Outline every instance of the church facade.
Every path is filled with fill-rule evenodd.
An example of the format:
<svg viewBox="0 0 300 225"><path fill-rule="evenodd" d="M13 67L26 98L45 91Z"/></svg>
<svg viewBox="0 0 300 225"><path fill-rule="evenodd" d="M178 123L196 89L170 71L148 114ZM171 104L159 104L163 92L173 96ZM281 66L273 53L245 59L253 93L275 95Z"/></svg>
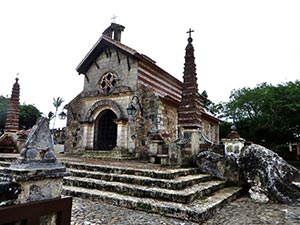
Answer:
<svg viewBox="0 0 300 225"><path fill-rule="evenodd" d="M204 107L205 98L198 93L196 78L188 75L188 64L195 62L187 62L188 55L186 55L184 82L180 81L160 67L152 59L121 43L121 34L125 27L115 23L112 23L76 68L77 72L85 77L83 90L65 107L68 111L65 147L65 151L71 153L92 150L110 151L117 148L124 149L136 154L138 158L146 158L149 153L149 148L152 138L158 135L168 145L182 136L182 129L196 128L201 134L201 143L219 144L219 120L211 115L205 112ZM190 119L187 107L191 105L187 99L196 100L197 105L193 108ZM188 95L190 89L194 89L194 94ZM190 70L195 73L195 67ZM197 126L192 125L197 120Z"/></svg>

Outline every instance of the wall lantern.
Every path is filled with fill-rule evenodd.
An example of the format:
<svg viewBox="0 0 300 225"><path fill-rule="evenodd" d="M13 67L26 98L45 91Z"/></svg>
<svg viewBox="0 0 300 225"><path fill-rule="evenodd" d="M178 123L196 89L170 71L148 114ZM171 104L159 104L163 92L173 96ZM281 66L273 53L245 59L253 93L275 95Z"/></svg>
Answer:
<svg viewBox="0 0 300 225"><path fill-rule="evenodd" d="M66 119L67 115L63 110L60 114L59 112L59 115L58 115L61 120L62 120Z"/></svg>
<svg viewBox="0 0 300 225"><path fill-rule="evenodd" d="M138 111L137 106L139 107L141 114L142 117L143 115L143 110L140 103L139 98L137 96L133 96L133 98L132 98L130 103L129 104L129 105L126 110L127 110L127 114L130 116L132 116L132 117L136 115L137 111Z"/></svg>
<svg viewBox="0 0 300 225"><path fill-rule="evenodd" d="M65 109L67 109L68 113L70 111L72 116L75 121L76 119L76 113L74 113L72 106L68 105L67 107L65 106L63 110ZM66 119L67 115L68 114L63 111L62 112L58 114L59 118L62 120Z"/></svg>

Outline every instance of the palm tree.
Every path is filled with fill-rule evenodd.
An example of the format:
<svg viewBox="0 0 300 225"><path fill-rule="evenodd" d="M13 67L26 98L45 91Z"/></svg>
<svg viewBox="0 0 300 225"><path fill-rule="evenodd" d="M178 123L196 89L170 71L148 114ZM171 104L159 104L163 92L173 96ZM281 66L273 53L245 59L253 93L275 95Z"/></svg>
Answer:
<svg viewBox="0 0 300 225"><path fill-rule="evenodd" d="M53 130L55 125L56 120L56 116L57 116L58 109L64 101L63 98L59 97L55 98L57 99L53 98L53 104L55 108L55 113L53 117L54 119L53 126Z"/></svg>

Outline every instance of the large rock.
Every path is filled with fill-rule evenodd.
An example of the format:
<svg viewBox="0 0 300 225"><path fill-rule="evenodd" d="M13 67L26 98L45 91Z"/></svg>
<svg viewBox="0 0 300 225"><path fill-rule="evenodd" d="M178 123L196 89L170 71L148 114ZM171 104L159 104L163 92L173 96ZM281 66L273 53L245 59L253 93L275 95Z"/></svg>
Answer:
<svg viewBox="0 0 300 225"><path fill-rule="evenodd" d="M300 188L292 182L300 180L300 172L294 167L290 165L277 154L270 150L263 147L263 146L253 144L243 148L240 155L237 160L238 165L242 179L249 184L250 188L249 192L252 198L261 202L266 202L270 199L282 203L290 203L300 205Z"/></svg>
<svg viewBox="0 0 300 225"><path fill-rule="evenodd" d="M300 181L300 172L294 167L290 165L277 154L270 150L263 147L263 146L252 144L241 149L241 153L235 158L229 156L217 154L213 152L209 151L200 152L196 160L197 164L202 171L221 179L233 181L243 185L247 188L249 188L249 193L251 198L259 202L268 202L270 199L276 202L300 205L300 187L295 184Z"/></svg>
<svg viewBox="0 0 300 225"><path fill-rule="evenodd" d="M211 151L203 151L198 154L197 158L196 163L199 167L203 173L207 173L219 179L225 180L229 180L235 182L239 182L239 171L238 166L235 160L236 159L229 155L225 156Z"/></svg>

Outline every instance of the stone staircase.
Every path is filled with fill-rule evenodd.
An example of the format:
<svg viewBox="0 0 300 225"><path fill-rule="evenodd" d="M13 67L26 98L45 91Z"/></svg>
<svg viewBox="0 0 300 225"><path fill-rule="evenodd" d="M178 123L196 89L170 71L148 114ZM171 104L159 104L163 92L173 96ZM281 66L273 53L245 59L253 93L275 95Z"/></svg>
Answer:
<svg viewBox="0 0 300 225"><path fill-rule="evenodd" d="M108 160L131 160L136 159L135 155L134 154L124 150L120 149L114 149L112 150L88 150L72 153L65 153L66 156L83 158L84 159L89 159Z"/></svg>
<svg viewBox="0 0 300 225"><path fill-rule="evenodd" d="M195 168L169 168L132 160L122 161L89 160L85 158L77 157L71 157L62 155L58 160L64 163L71 175L64 178L64 182L63 195L69 195L75 197L86 198L94 201L99 200L115 205L148 212L195 222L201 223L214 215L218 209L222 207L227 203L237 198L243 192L240 187L229 186L226 182L214 179L209 175L200 173L199 169ZM13 155L6 155L4 156L0 154L0 170L10 165L11 162L15 160L17 156Z"/></svg>
<svg viewBox="0 0 300 225"><path fill-rule="evenodd" d="M220 208L226 203L235 199L241 194L241 188L229 186L223 181L213 179L210 175L201 174L199 170L195 168L171 168L135 166L134 161L121 164L109 164L86 163L66 161L62 159L72 176L64 177L64 187L63 194L78 197L104 201L110 204L159 214L200 223L208 219Z"/></svg>
<svg viewBox="0 0 300 225"><path fill-rule="evenodd" d="M6 154L1 153L0 156L0 170L6 167L9 167L11 163L12 162L16 160L17 158L18 156L19 158L19 154Z"/></svg>

